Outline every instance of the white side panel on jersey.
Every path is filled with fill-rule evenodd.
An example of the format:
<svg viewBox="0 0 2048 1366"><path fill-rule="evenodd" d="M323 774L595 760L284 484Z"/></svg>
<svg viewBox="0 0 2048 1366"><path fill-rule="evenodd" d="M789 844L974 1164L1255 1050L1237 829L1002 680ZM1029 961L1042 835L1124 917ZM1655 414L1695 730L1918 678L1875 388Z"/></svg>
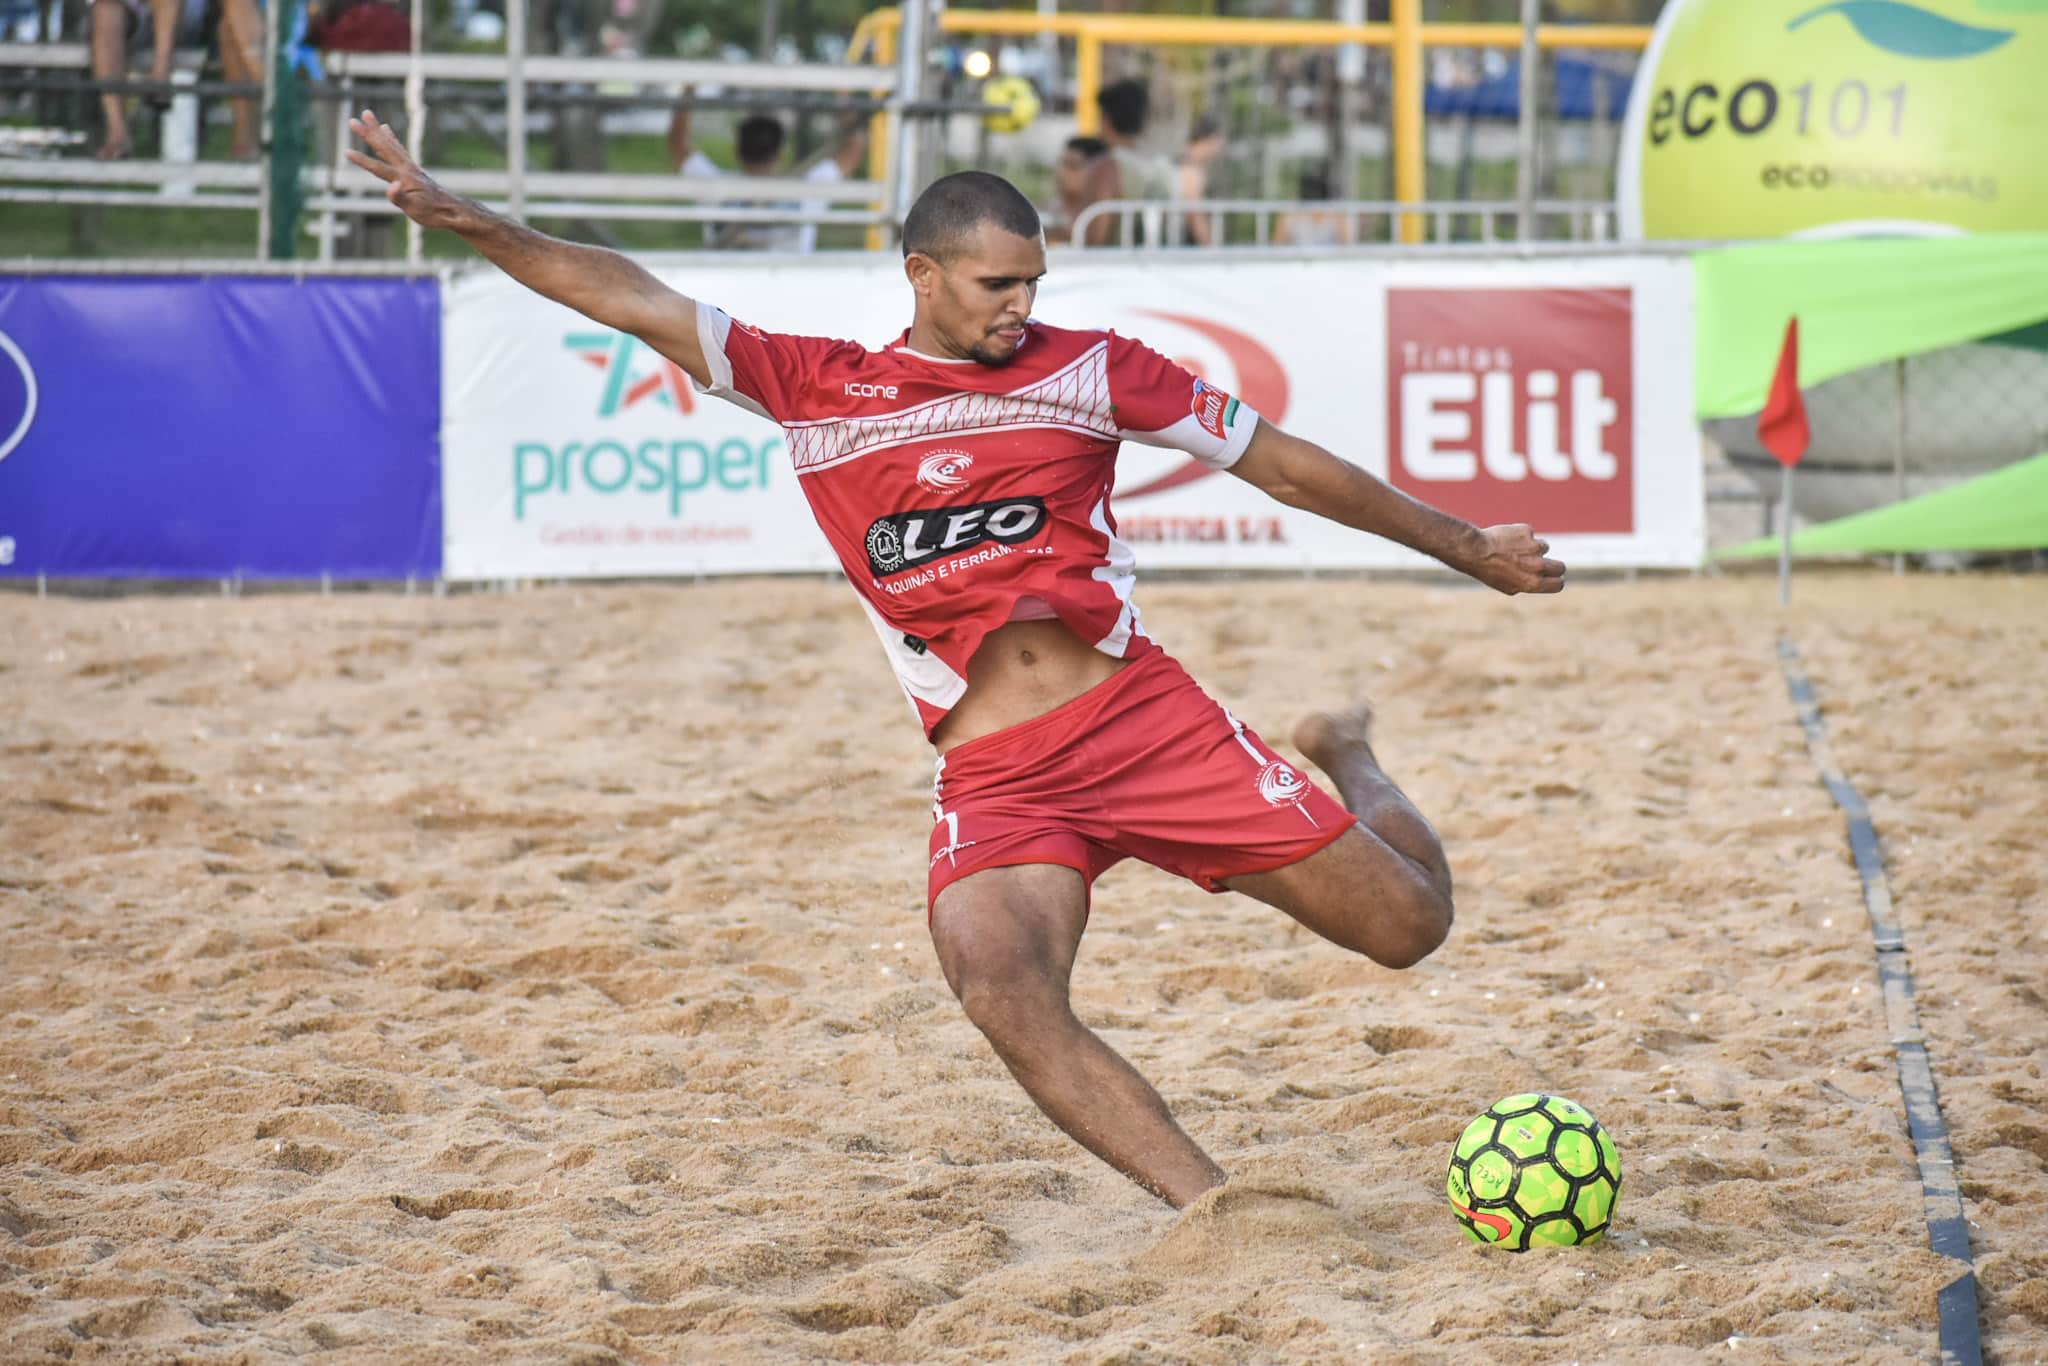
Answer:
<svg viewBox="0 0 2048 1366"><path fill-rule="evenodd" d="M1106 636L1095 644L1095 648L1121 658L1133 635L1144 636L1132 594L1135 584L1136 557L1134 552L1110 527L1107 515L1107 496L1091 509L1090 522L1106 539L1105 562L1092 570L1092 577L1110 586L1122 604L1117 623Z"/></svg>
<svg viewBox="0 0 2048 1366"><path fill-rule="evenodd" d="M888 414L797 422L786 426L792 462L800 475L812 474L884 448L922 440L955 437L1021 427L1047 427L1101 437L1115 436L1108 376L1107 342L1098 344L1054 374L1007 394L962 393Z"/></svg>
<svg viewBox="0 0 2048 1366"><path fill-rule="evenodd" d="M965 693L967 681L931 651L919 653L904 642L904 633L882 617L863 595L856 593L861 605L875 629L901 686L909 696L943 710L950 710Z"/></svg>

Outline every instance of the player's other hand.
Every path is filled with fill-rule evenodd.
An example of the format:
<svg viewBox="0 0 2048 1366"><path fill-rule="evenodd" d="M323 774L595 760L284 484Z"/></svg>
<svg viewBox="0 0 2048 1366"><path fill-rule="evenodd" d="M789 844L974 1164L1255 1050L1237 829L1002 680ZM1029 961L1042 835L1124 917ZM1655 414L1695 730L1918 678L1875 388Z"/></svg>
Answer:
<svg viewBox="0 0 2048 1366"><path fill-rule="evenodd" d="M1563 588L1566 568L1562 562L1548 557L1549 543L1535 536L1528 524L1508 524L1481 529L1477 557L1466 571L1476 580L1504 594L1561 592Z"/></svg>
<svg viewBox="0 0 2048 1366"><path fill-rule="evenodd" d="M348 148L348 159L387 184L387 199L414 221L428 228L456 228L462 221L469 206L466 201L445 190L424 173L389 127L381 123L371 111L367 110L350 119L350 129L363 144L368 153Z"/></svg>

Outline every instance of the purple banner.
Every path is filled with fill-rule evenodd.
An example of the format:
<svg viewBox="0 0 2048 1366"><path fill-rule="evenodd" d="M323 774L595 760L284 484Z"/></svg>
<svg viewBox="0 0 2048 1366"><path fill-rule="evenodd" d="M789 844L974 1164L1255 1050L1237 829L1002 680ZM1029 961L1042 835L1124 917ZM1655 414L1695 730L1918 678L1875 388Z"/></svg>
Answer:
<svg viewBox="0 0 2048 1366"><path fill-rule="evenodd" d="M390 578L438 576L441 564L439 287L433 280L196 276L0 276L0 576Z"/></svg>

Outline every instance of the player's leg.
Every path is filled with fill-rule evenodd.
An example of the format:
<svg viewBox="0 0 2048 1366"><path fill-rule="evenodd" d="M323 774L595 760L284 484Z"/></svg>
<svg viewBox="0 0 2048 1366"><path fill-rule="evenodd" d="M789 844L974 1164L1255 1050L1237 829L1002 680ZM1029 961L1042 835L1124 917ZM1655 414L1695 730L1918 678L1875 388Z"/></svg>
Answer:
<svg viewBox="0 0 2048 1366"><path fill-rule="evenodd" d="M1453 917L1451 872L1432 826L1381 769L1370 746L1370 710L1361 708L1351 712L1310 717L1295 732L1296 745L1331 778L1358 824L1339 839L1306 858L1273 871L1229 878L1225 885L1281 909L1329 940L1364 954L1389 967L1411 967L1445 940Z"/></svg>
<svg viewBox="0 0 2048 1366"><path fill-rule="evenodd" d="M1052 1121L1092 1153L1177 1208L1224 1181L1226 1175L1177 1125L1158 1093L1133 1067L1077 1019L1069 1004L1069 979L1088 911L1086 883L1075 869L1048 863L983 869L948 885L933 903L930 931L946 978L968 1015L1031 1098Z"/></svg>
<svg viewBox="0 0 2048 1366"><path fill-rule="evenodd" d="M126 72L128 38L132 16L123 0L93 0L90 18L90 65L93 79L103 81L121 80ZM105 130L103 142L96 155L102 159L117 159L129 155L131 141L124 96L115 92L102 92L99 96Z"/></svg>

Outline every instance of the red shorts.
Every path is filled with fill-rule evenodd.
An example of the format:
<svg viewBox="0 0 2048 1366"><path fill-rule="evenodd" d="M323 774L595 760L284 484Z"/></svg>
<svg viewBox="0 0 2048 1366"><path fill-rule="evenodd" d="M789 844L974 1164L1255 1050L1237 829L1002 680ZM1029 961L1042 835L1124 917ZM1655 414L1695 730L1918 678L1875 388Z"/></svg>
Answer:
<svg viewBox="0 0 2048 1366"><path fill-rule="evenodd" d="M1089 883L1125 857L1135 857L1220 893L1227 878L1285 867L1329 845L1353 826L1355 817L1211 699L1166 652L1154 649L1075 699L1037 718L957 746L937 761L927 906L954 880L989 867L1049 863L1076 868Z"/></svg>

